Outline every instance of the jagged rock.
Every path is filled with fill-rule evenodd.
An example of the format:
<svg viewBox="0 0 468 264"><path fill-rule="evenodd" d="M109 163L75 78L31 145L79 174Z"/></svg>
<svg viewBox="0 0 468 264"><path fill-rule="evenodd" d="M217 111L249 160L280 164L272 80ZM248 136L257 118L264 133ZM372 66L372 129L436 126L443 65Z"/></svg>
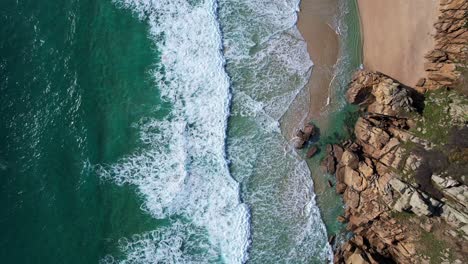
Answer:
<svg viewBox="0 0 468 264"><path fill-rule="evenodd" d="M420 216L424 215L425 216L431 216L432 214L432 205L427 203L423 199L419 192L415 191L417 192L414 192L410 199L409 204L411 207L411 211L415 213L416 215Z"/></svg>
<svg viewBox="0 0 468 264"><path fill-rule="evenodd" d="M313 136L315 136L317 130L315 126L311 124L306 124L303 129L299 129L296 133L295 137L292 139L293 145L296 149L302 149L305 145L306 142L310 140Z"/></svg>
<svg viewBox="0 0 468 264"><path fill-rule="evenodd" d="M375 102L368 106L368 112L373 113L380 114L390 116L395 116L406 115L407 113L414 112L413 101L408 90L392 80L388 78L386 80L381 82L373 88L373 94L375 97Z"/></svg>
<svg viewBox="0 0 468 264"><path fill-rule="evenodd" d="M301 131L296 134L296 135L297 136L292 139L292 143L294 147L294 148L298 149L302 149L304 147L305 143L305 142L302 137L302 131Z"/></svg>
<svg viewBox="0 0 468 264"><path fill-rule="evenodd" d="M357 169L359 165L359 160L358 156L354 153L350 151L346 150L343 154L341 160L341 164L348 167L352 169Z"/></svg>
<svg viewBox="0 0 468 264"><path fill-rule="evenodd" d="M454 187L460 186L461 184L461 183L449 177L443 178L441 176L433 174L431 178L438 186L444 189Z"/></svg>
<svg viewBox="0 0 468 264"><path fill-rule="evenodd" d="M396 178L392 178L389 182L390 186L400 194L400 198L398 199L394 205L394 209L400 212L405 211L410 211L414 213L419 216L428 216L432 215L434 210L432 204L429 202L427 202L423 195L413 187L407 184Z"/></svg>
<svg viewBox="0 0 468 264"><path fill-rule="evenodd" d="M454 124L461 125L461 126L468 123L468 100L467 98L462 96L455 93L453 93L449 95L449 97L451 102L449 106L449 112L451 119Z"/></svg>
<svg viewBox="0 0 468 264"><path fill-rule="evenodd" d="M447 222L453 226L458 227L464 224L468 224L468 218L467 214L464 213L447 204L446 204L442 206L441 211L441 217L443 217Z"/></svg>
<svg viewBox="0 0 468 264"><path fill-rule="evenodd" d="M349 188L348 187L344 193L344 198L347 204L352 208L357 208L359 207L360 199L360 195L356 192L352 190Z"/></svg>
<svg viewBox="0 0 468 264"><path fill-rule="evenodd" d="M427 89L436 89L444 86L449 87L453 87L457 84L461 74L457 68L460 62L465 62L468 56L468 50L466 45L468 41L468 34L466 24L466 15L468 2L465 0L457 0L447 1L443 0L441 3L440 14L437 23L434 24L436 31L435 37L436 43L435 48L425 56L431 65L427 64L425 68L428 73L428 77L423 87Z"/></svg>
<svg viewBox="0 0 468 264"><path fill-rule="evenodd" d="M432 175L431 179L439 188L445 197L450 198L451 203L456 207L459 206L460 210L465 213L468 213L468 186L464 185L459 182L448 176L444 178L438 175Z"/></svg>
<svg viewBox="0 0 468 264"><path fill-rule="evenodd" d="M465 225L461 227L460 230L466 235L468 235L468 225Z"/></svg>
<svg viewBox="0 0 468 264"><path fill-rule="evenodd" d="M306 124L303 130L304 136L304 140L306 141L310 140L311 137L315 136L317 130L315 126L311 124Z"/></svg>
<svg viewBox="0 0 468 264"><path fill-rule="evenodd" d="M381 157L379 161L386 166L394 169L397 170L399 169L401 164L402 164L405 153L405 151L403 148L397 147L387 153Z"/></svg>
<svg viewBox="0 0 468 264"><path fill-rule="evenodd" d="M342 194L346 191L347 187L347 185L343 183L337 183L336 188L336 193L341 194Z"/></svg>
<svg viewBox="0 0 468 264"><path fill-rule="evenodd" d="M348 102L358 105L364 113L358 119L354 127L355 141L348 140L341 145L346 149L340 156L336 146L329 146L327 152L336 162L336 191L342 194L346 204L345 215L339 221L347 221L347 227L355 236L343 244L336 253L335 263L351 263L365 261L372 263L397 263L429 263L429 258L420 257L417 247L419 225L428 232L437 232L443 220L452 226L451 232L456 235L450 240L468 239L468 192L465 179L461 178L460 182L441 175L434 175L430 187L435 188L433 192L424 185L428 179L421 179L434 164L428 164L429 149L435 151L433 142L418 137L411 131L418 128L419 120L415 118L415 99L422 99L407 87L378 72L360 71L355 74L346 94ZM427 61L424 66L427 75L419 80L417 85L420 92L444 86L453 88L460 80L459 68L468 58L468 29L466 25L466 15L468 11L468 0L441 0L440 14L436 25L435 48L426 55ZM468 122L468 103L464 97L454 97L449 99L444 110L452 122L464 127ZM420 217L409 221L393 219L393 210L411 212ZM429 127L420 130L420 134L431 132ZM332 161L327 158L323 162L325 168ZM407 143L417 146L409 152ZM414 223L415 228L406 222ZM461 230L457 234L454 230Z"/></svg>
<svg viewBox="0 0 468 264"><path fill-rule="evenodd" d="M393 209L399 212L409 211L411 207L410 206L409 202L411 197L411 195L404 193L406 194L401 195L400 197L395 203L393 207Z"/></svg>
<svg viewBox="0 0 468 264"><path fill-rule="evenodd" d="M404 172L408 174L415 171L421 166L422 162L422 158L417 155L413 153L412 152L406 160L404 168Z"/></svg>
<svg viewBox="0 0 468 264"><path fill-rule="evenodd" d="M341 160L342 156L344 152L344 149L340 146L335 144L334 146L333 144L333 152L334 156L337 161Z"/></svg>
<svg viewBox="0 0 468 264"><path fill-rule="evenodd" d="M359 71L353 75L353 79L350 84L347 91L346 96L347 101L352 104L365 104L372 100L371 96L372 94L372 87L379 82L380 78L379 74L373 72Z"/></svg>
<svg viewBox="0 0 468 264"><path fill-rule="evenodd" d="M378 72L358 71L355 75L347 92L346 97L348 101L353 104L358 104L366 108L369 113L391 116L406 116L409 112L414 112L413 101L407 88L403 87L402 85L388 77Z"/></svg>
<svg viewBox="0 0 468 264"><path fill-rule="evenodd" d="M420 87L424 86L425 82L426 82L426 78L420 78L417 83L417 84L415 85Z"/></svg>
<svg viewBox="0 0 468 264"><path fill-rule="evenodd" d="M360 186L362 183L362 178L357 171L348 166L346 166L345 169L344 182L347 186L351 187L356 186Z"/></svg>
<svg viewBox="0 0 468 264"><path fill-rule="evenodd" d="M372 167L365 162L360 162L358 171L365 177L369 179L373 174L374 176L374 171Z"/></svg>
<svg viewBox="0 0 468 264"><path fill-rule="evenodd" d="M346 261L345 263L348 264L366 264L370 263L364 258L362 253L358 252L354 252Z"/></svg>
<svg viewBox="0 0 468 264"><path fill-rule="evenodd" d="M360 143L364 152L369 154L372 157L378 159L382 155L381 150L388 142L390 139L390 135L384 130L380 128L373 126L371 122L364 118L360 117L357 121L355 127L355 133L357 141Z"/></svg>
<svg viewBox="0 0 468 264"><path fill-rule="evenodd" d="M326 149L326 153L327 153L324 159L322 160L321 165L321 169L326 172L330 174L334 174L335 173L337 169L338 161L341 160L344 151L342 147L338 145L334 144L336 145L327 145Z"/></svg>

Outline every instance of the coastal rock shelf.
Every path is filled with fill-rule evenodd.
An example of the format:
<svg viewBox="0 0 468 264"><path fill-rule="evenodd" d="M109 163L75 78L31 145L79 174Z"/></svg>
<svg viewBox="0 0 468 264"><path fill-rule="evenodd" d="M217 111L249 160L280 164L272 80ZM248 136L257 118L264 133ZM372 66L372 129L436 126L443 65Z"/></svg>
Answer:
<svg viewBox="0 0 468 264"><path fill-rule="evenodd" d="M347 223L347 229L353 233L352 238L339 247L335 253L335 263L445 263L461 263L468 250L468 189L466 180L468 144L459 142L460 137L466 137L468 120L468 104L465 97L445 90L432 94L426 94L426 100L413 90L378 72L358 71L353 79L346 96L349 102L360 106L361 114L354 127L355 139L347 141L340 145L329 145L321 167L331 174L336 174L336 192L342 194L346 207L345 214L337 220ZM440 101L431 101L432 97L460 97L458 106L465 119L442 128L450 131L441 142L433 142L429 129L443 125L427 118L427 107L433 115L437 109L430 108L434 105L449 113L456 113L440 105ZM449 115L450 120L456 120L460 116ZM443 254L442 249L448 252Z"/></svg>
<svg viewBox="0 0 468 264"><path fill-rule="evenodd" d="M464 68L468 57L468 49L467 45L468 39L468 29L466 25L468 6L468 1L464 0L440 0L440 12L437 23L434 25L436 30L435 38L436 44L433 50L426 55L427 62L424 66L428 78L421 78L417 85L417 89L423 89L433 90L444 86L451 87L458 84L461 75L460 68Z"/></svg>
<svg viewBox="0 0 468 264"><path fill-rule="evenodd" d="M363 46L368 56L364 63L364 70L357 71L348 86L346 100L360 109L355 123L347 126L354 131L349 139L341 143L328 145L321 166L322 170L335 177L336 183L331 186L344 198L345 212L336 220L346 225L348 239L331 239L335 254L335 263L465 263L468 250L468 94L467 86L468 32L468 0L441 0L432 3L438 13L434 20L434 32L424 37L434 38L433 47L423 51L430 50L416 66L424 64L424 71L406 67L410 65L406 57L396 61L392 65L401 67L396 70L388 65L371 60L380 58L369 47ZM370 34L366 39L368 44L382 39L396 37L389 33L376 36L371 34L372 30L363 23L364 31ZM407 44L413 47L421 47L421 37ZM428 26L419 19L422 31L426 32ZM362 3L363 10L373 5ZM401 50L409 50L410 46L403 46ZM370 18L364 14L363 20ZM382 19L384 25L388 20Z"/></svg>

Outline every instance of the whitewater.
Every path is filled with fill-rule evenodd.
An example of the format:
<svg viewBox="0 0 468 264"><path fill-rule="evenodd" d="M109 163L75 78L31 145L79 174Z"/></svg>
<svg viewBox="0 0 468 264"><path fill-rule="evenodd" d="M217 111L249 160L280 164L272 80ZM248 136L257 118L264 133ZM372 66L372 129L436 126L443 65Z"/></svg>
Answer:
<svg viewBox="0 0 468 264"><path fill-rule="evenodd" d="M306 44L295 26L299 1L195 0L114 0L117 6L131 11L143 22L149 25L149 36L156 44L160 57L151 74L163 100L172 106L170 113L163 118L144 118L134 125L140 132L140 139L146 146L113 164L96 166L103 179L113 181L117 184L135 186L143 200L142 209L156 219L165 219L168 223L153 231L121 239L118 243L124 257L110 255L103 257L102 263L319 263L331 256L325 229L314 199L313 185L307 165L297 154L281 133L280 124L290 106L304 90L313 65L307 53Z"/></svg>

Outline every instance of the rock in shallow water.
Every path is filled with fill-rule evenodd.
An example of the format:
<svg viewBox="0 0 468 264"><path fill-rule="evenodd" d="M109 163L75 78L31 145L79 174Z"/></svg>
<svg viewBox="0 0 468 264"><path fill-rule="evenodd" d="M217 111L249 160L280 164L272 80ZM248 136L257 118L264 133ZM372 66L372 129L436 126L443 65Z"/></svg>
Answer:
<svg viewBox="0 0 468 264"><path fill-rule="evenodd" d="M307 158L311 158L317 154L318 150L319 149L315 146L311 146L313 147L310 147L306 155Z"/></svg>

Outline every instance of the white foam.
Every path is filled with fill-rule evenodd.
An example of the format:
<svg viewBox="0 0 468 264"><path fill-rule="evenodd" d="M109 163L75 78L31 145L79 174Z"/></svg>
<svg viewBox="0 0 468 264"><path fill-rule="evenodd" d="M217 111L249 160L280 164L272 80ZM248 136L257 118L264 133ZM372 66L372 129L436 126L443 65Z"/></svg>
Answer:
<svg viewBox="0 0 468 264"><path fill-rule="evenodd" d="M252 209L252 246L249 257L252 263L275 263L279 261L286 263L320 263L329 258L331 250L327 242L326 231L316 204L312 180L307 166L281 134L277 124L299 96L309 96L302 90L306 87L312 65L305 42L296 27L299 0L272 1L268 0L220 0L220 14L224 37L225 54L228 61L228 69L233 85L232 123L228 143L228 156L232 161L231 172L235 178L246 184L243 190L243 199Z"/></svg>
<svg viewBox="0 0 468 264"><path fill-rule="evenodd" d="M212 263L220 260L220 252L208 241L204 237L203 230L190 225L189 223L179 220L175 220L168 226L162 227L156 230L139 235L135 235L130 238L123 238L119 240L119 248L126 254L124 260L116 260L113 256L109 255L100 260L100 264L123 263L121 264L139 263L143 264L150 263L165 263L169 264L178 263Z"/></svg>
<svg viewBox="0 0 468 264"><path fill-rule="evenodd" d="M120 6L131 9L142 19L150 24L150 33L161 52L161 62L165 69L164 77L155 71L155 78L158 83L162 95L172 106L171 114L164 120L146 119L137 124L141 132L141 140L148 145L145 149L123 159L119 162L108 167L101 168L101 176L115 180L119 184L131 184L137 186L140 193L146 201L142 208L157 218L166 218L173 215L182 215L189 220L190 226L178 223L184 227L170 227L172 234L169 239L187 240L176 231L194 228L205 230L209 244L208 250L218 250L225 263L241 263L247 260L246 252L249 243L248 208L240 202L238 183L231 178L225 156L225 144L227 120L229 105L229 81L224 69L224 61L220 51L221 47L221 38L215 13L216 5L215 0L196 1L192 4L185 0L122 0L115 2ZM125 247L128 263L155 263L159 259L166 260L167 254L178 253L171 263L188 263L192 262L188 252L179 252L177 248L178 243L166 242L152 235L146 235L140 239L134 239L130 247ZM166 246L170 247L166 250L158 250Z"/></svg>

